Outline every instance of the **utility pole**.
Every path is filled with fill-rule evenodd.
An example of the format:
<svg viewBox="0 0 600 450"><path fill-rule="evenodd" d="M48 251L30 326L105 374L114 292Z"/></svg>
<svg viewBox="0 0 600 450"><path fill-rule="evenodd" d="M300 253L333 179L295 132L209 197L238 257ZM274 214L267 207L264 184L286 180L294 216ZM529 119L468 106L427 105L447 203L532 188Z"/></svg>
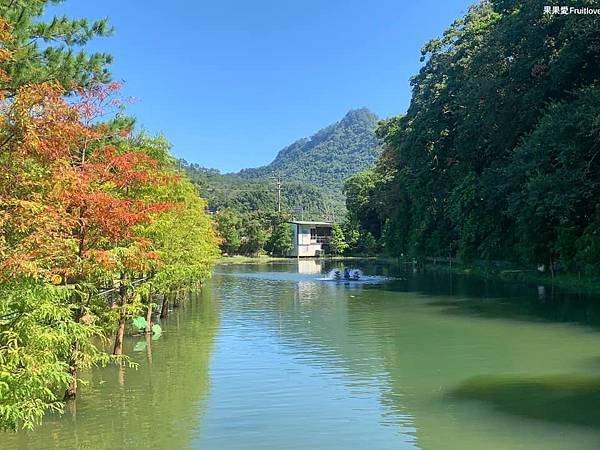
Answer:
<svg viewBox="0 0 600 450"><path fill-rule="evenodd" d="M276 182L277 186L276 189L277 193L278 213L281 213L281 202L282 184L281 177L277 176L279 177L276 177Z"/></svg>
<svg viewBox="0 0 600 450"><path fill-rule="evenodd" d="M281 213L281 197L282 187L281 180L279 177L277 180L277 184L278 202L278 212Z"/></svg>

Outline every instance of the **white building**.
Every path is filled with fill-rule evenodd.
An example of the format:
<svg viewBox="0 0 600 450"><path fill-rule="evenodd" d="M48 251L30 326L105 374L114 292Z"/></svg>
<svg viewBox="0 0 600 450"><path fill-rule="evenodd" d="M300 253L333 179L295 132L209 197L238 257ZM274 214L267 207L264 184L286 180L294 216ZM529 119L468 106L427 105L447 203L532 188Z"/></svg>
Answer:
<svg viewBox="0 0 600 450"><path fill-rule="evenodd" d="M293 248L289 255L299 257L311 257L320 256L329 252L328 245L331 238L332 223L328 222L304 221L289 221L292 233L292 240Z"/></svg>

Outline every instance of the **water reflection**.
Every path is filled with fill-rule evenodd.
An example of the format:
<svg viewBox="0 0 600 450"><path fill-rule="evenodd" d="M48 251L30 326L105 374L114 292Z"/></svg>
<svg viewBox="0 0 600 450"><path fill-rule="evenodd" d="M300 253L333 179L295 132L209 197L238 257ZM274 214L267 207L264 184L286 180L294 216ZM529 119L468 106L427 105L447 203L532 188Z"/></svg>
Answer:
<svg viewBox="0 0 600 450"><path fill-rule="evenodd" d="M321 261L313 259L302 259L297 262L298 273L305 274L322 274L322 265Z"/></svg>
<svg viewBox="0 0 600 450"><path fill-rule="evenodd" d="M84 375L87 384L83 386L76 402L71 403L62 417L48 416L41 427L32 432L20 432L16 435L2 434L2 448L45 449L113 449L118 448L171 449L188 448L199 431L199 421L204 413L206 397L209 385L208 374L210 353L219 318L215 306L208 295L200 301L193 299L184 307L176 308L163 326L166 331L158 342L144 337L126 339L127 351L140 366L138 370L115 367L92 371Z"/></svg>
<svg viewBox="0 0 600 450"><path fill-rule="evenodd" d="M539 299L537 286L517 285L442 274L408 274L385 267L370 267L366 263L362 267L368 274L398 277L385 284L350 287L334 283L317 283L313 278L275 284L267 296L255 300L252 290L258 289L256 283L247 286L245 312L260 311L261 326L269 328L277 324L278 346L286 348L286 353L350 389L346 394L351 397L367 392L378 400L379 425L396 427L402 437L395 437L395 445L413 445L423 448L594 448L600 444L600 434L589 426L596 419L562 421L560 427L550 423L559 421L544 404L554 393L564 393L574 379L573 395L566 400L575 406L582 391L593 391L597 374L589 362L600 355L600 337L588 331L596 326L595 312L599 309L585 297L553 292ZM514 380L512 401L505 401L501 407L493 400L507 394L491 382L478 389L467 389L470 380L499 374ZM593 415L600 405L594 395L589 395L578 416ZM546 390L536 389L533 381L527 389L514 389L524 376L546 386ZM559 378L563 384L549 388L546 380ZM524 414L511 407L520 401L522 409L532 413ZM536 415L534 404L546 410L546 415ZM574 378L564 373L580 372ZM323 271L330 270L333 264L323 266ZM261 274L261 280L272 276ZM371 433L382 433L376 427Z"/></svg>
<svg viewBox="0 0 600 450"><path fill-rule="evenodd" d="M529 418L562 423L582 425L595 428L600 428L600 414L592 413L600 408L600 376L559 375L555 376L523 377L517 376L483 376L472 378L459 386L451 393L459 398L482 401L501 411Z"/></svg>
<svg viewBox="0 0 600 450"><path fill-rule="evenodd" d="M367 274L393 278L376 284L322 282L320 276L341 264L330 261L303 261L286 263L220 266L199 302L192 302L186 310L175 310L160 340L130 339L127 343L142 366L139 371L99 370L90 374L91 386L72 413L61 419L52 419L37 432L18 434L19 445L24 448L166 448L271 449L340 448L507 449L600 448L600 305L591 299L533 285L504 283L438 273L416 274L400 266L367 262L352 262Z"/></svg>

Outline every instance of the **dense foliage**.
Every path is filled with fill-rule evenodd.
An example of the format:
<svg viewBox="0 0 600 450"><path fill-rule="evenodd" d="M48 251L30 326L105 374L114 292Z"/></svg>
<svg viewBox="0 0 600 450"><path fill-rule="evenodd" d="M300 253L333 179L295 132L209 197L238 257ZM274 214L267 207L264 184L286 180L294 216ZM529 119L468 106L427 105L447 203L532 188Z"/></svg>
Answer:
<svg viewBox="0 0 600 450"><path fill-rule="evenodd" d="M10 60L4 60L1 67L8 76L3 82L3 88L7 95L13 95L18 87L28 83L40 83L52 81L61 85L65 90L70 91L81 86L86 86L93 82L110 82L110 74L106 65L112 61L112 57L108 54L96 52L88 54L82 47L93 37L110 35L112 31L105 18L90 23L87 19L74 19L64 16L55 16L48 20L43 20L45 8L49 4L60 3L64 0L1 0L0 5L0 15L11 28L11 39L3 42L3 49L11 54Z"/></svg>
<svg viewBox="0 0 600 450"><path fill-rule="evenodd" d="M342 120L321 130L309 139L302 139L281 150L273 162L266 166L254 169L245 169L238 173L222 174L218 171L181 160L179 164L191 180L199 186L201 195L208 200L209 209L214 213L222 237L221 250L227 254L241 254L252 255L264 253L286 256L289 245L285 243L290 233L285 221L290 219L339 221L345 214L342 179L357 171L371 167L379 154L378 140L375 135L377 117L367 109L349 111ZM281 180L281 205L278 200L277 179Z"/></svg>
<svg viewBox="0 0 600 450"><path fill-rule="evenodd" d="M374 163L379 153L378 142L375 134L375 130L378 120L377 116L367 109L350 110L342 120L319 131L309 138L301 139L280 151L273 162L266 166L253 169L245 169L240 172L241 176L246 179L276 175L286 179L319 186L330 192L339 192L342 187L342 182L345 178L358 171L366 169Z"/></svg>
<svg viewBox="0 0 600 450"><path fill-rule="evenodd" d="M221 249L224 255L238 255L257 256L263 254L269 254L275 256L287 256L292 247L291 230L287 222L291 217L287 214L264 210L242 213L232 208L226 208L218 211L214 216L217 228L221 241Z"/></svg>
<svg viewBox="0 0 600 450"><path fill-rule="evenodd" d="M600 140L600 17L592 15L545 14L542 0L488 0L474 6L438 39L433 39L423 47L424 68L412 79L413 97L406 115L388 120L377 130L385 142L383 153L375 170L353 177L347 185L349 216L374 235L391 255L409 254L415 256L459 256L463 261L484 260L507 260L541 264L552 269L558 265L574 270L599 271L600 163L598 144ZM564 1L567 6L594 7L595 1Z"/></svg>
<svg viewBox="0 0 600 450"><path fill-rule="evenodd" d="M180 164L190 180L199 186L201 195L208 200L208 206L211 211L217 211L228 208L233 209L243 214L262 210L267 211L274 211L279 210L276 179L268 177L250 180L244 179L237 174L222 174L214 169L207 169L195 164L181 160ZM299 217L314 218L333 217L336 213L331 196L316 186L308 185L286 179L282 184L281 197L281 209Z"/></svg>
<svg viewBox="0 0 600 450"><path fill-rule="evenodd" d="M100 57L80 55L75 62L70 48L36 47L36 39L65 41L66 46L85 43L89 37L105 31L105 21L89 26L83 21L56 19L47 24L31 20L43 12L44 2L13 2L0 21L0 243L0 428L33 427L47 410L62 410L62 392L66 400L75 396L79 370L112 360L123 363L123 340L126 321L141 312L150 311L159 293L168 299L201 282L208 276L209 264L218 252L216 234L194 185L178 172L165 140L131 132L133 121L118 114L123 107L117 95L119 85L96 76L107 76ZM105 343L114 336L113 357L107 353Z"/></svg>
<svg viewBox="0 0 600 450"><path fill-rule="evenodd" d="M283 180L282 188L282 209L307 220L333 220L341 218L344 212L344 196L342 190L342 181L351 174L371 167L379 154L378 140L374 134L378 118L367 109L349 111L342 120L319 131L310 138L301 139L280 151L273 162L266 166L252 169L245 169L238 173L222 174L215 169L207 169L181 160L182 166L192 180L200 186L202 195L208 199L211 209L231 208L243 212L277 208L276 178Z"/></svg>

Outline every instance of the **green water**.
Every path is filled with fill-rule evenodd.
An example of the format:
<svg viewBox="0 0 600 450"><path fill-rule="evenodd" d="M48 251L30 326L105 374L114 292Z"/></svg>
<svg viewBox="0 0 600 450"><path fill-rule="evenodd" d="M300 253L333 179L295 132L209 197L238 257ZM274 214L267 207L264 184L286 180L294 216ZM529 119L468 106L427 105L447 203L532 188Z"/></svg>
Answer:
<svg viewBox="0 0 600 450"><path fill-rule="evenodd" d="M414 274L386 265L358 264L368 275L395 276L370 283L338 283L319 280L333 265L309 261L290 264L220 265L205 290L161 323L165 331L156 342L130 336L127 350L139 364L139 370L111 367L86 374L88 383L63 417L50 416L37 431L0 436L0 448L65 449L160 448L245 449L600 449L600 300L562 294L540 286L505 284L443 274Z"/></svg>

